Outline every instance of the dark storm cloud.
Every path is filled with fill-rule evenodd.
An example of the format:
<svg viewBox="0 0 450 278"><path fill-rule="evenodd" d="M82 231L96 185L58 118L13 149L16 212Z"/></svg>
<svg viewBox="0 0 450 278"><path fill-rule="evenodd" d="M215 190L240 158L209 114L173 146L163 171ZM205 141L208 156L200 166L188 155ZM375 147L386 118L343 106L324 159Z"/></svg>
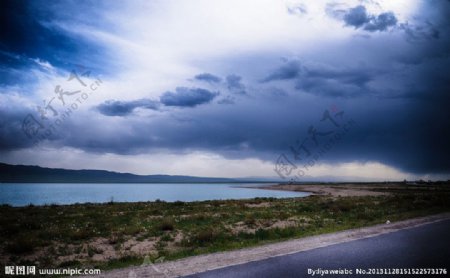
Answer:
<svg viewBox="0 0 450 278"><path fill-rule="evenodd" d="M160 101L156 101L149 99L141 99L130 101L123 101L109 100L97 106L97 110L102 114L108 116L127 116L133 113L135 109L139 108L143 109L158 110L161 104L167 106L192 107L211 102L218 94L209 91L205 89L197 88L193 88L177 87L175 92L166 92L160 97Z"/></svg>
<svg viewBox="0 0 450 278"><path fill-rule="evenodd" d="M10 106L4 106L0 104L0 151L9 150L13 150L23 148L31 147L34 143L27 137L22 128L22 124L25 117L28 113L34 112L22 107Z"/></svg>
<svg viewBox="0 0 450 278"><path fill-rule="evenodd" d="M367 84L372 78L371 73L367 69L361 68L352 69L342 68L327 67L320 65L319 66L306 68L298 78L296 84L296 88L305 92L330 97L343 97L360 96L367 93Z"/></svg>
<svg viewBox="0 0 450 278"><path fill-rule="evenodd" d="M355 28L359 28L366 24L370 22L370 19L368 15L364 6L360 5L359 6L349 9L344 16L343 21L349 26L354 26Z"/></svg>
<svg viewBox="0 0 450 278"><path fill-rule="evenodd" d="M234 74L231 74L226 77L227 88L231 91L231 92L240 94L244 94L246 93L245 89L246 89L244 84L240 81L242 81L242 77L238 75Z"/></svg>
<svg viewBox="0 0 450 278"><path fill-rule="evenodd" d="M104 103L99 105L97 108L101 114L108 116L126 116L130 114L137 108L141 108L154 110L158 110L159 103L155 101L148 99L139 99L141 100L129 101L119 101L109 100Z"/></svg>
<svg viewBox="0 0 450 278"><path fill-rule="evenodd" d="M370 31L371 32L380 31L384 31L391 27L395 26L397 23L397 19L395 15L391 12L387 12L381 14L376 17L371 18L371 20L364 26L364 30Z"/></svg>
<svg viewBox="0 0 450 278"><path fill-rule="evenodd" d="M150 148L167 148L175 152L189 149L213 151L229 158L242 158L255 157L274 162L278 154L284 153L294 160L290 148L295 142L309 137L308 130L312 125L320 132L326 132L334 128L330 122L321 123L323 112L333 104L345 112L344 119L352 119L357 123L320 161L334 163L360 161L378 161L405 171L415 173L447 173L450 166L450 160L446 154L449 153L450 127L446 120L450 115L444 108L439 108L437 102L448 101L448 97L425 102L415 99L406 100L376 101L367 97L354 99L350 102L337 100L326 105L320 97L306 98L296 97L274 100L261 100L256 104L239 102L233 105L222 105L212 110L195 109L188 113L181 109L174 115L158 114L159 119L147 123L132 121L110 133L97 130L102 123L93 122L83 128L83 134L73 134L67 137L67 145L95 152L109 152L125 154L139 153ZM332 136L319 136L318 139L321 145ZM307 144L313 151L314 145L311 140ZM301 165L308 160L294 161ZM432 109L438 109L437 113Z"/></svg>
<svg viewBox="0 0 450 278"><path fill-rule="evenodd" d="M175 92L166 92L160 97L160 101L156 101L148 99L141 99L130 101L123 101L109 100L104 103L97 106L97 110L102 114L108 116L127 116L133 113L135 109L139 108L143 109L158 110L161 104L165 106L192 107L211 102L219 93L211 92L205 89L195 88L177 87Z"/></svg>
<svg viewBox="0 0 450 278"><path fill-rule="evenodd" d="M328 5L326 9L327 14L337 19L344 21L345 25L354 27L356 29L360 28L369 32L384 31L388 30L388 28L396 26L398 21L394 13L390 12L385 12L378 15L371 15L367 13L365 6L361 5L346 10L339 6L335 5Z"/></svg>
<svg viewBox="0 0 450 278"><path fill-rule="evenodd" d="M154 148L159 149L169 149L175 152L182 152L187 149L196 150L212 151L230 157L242 158L250 156L263 157L269 160L273 157L273 149L277 150L289 143L289 139L298 129L296 120L301 114L305 119L312 118L306 111L312 112L314 105L300 112L295 109L296 102L277 102L276 100L255 102L249 99L243 99L233 105L202 106L195 109L178 109L170 111L171 113L159 113L150 121L143 121L136 118L108 117L104 124L100 119L95 118L83 128L83 134L73 134L67 137L66 144L78 148L98 152L109 152L131 154ZM122 128L102 130L97 126L115 126L115 121L122 123L127 120L126 124L120 125ZM244 153L241 147L247 143L248 148ZM78 130L77 126L73 126L67 129Z"/></svg>
<svg viewBox="0 0 450 278"><path fill-rule="evenodd" d="M201 73L203 74L199 74L194 77L196 80L203 81L211 83L217 83L221 82L221 78L212 74L208 73Z"/></svg>
<svg viewBox="0 0 450 278"><path fill-rule="evenodd" d="M432 24L428 22L426 22L420 25L415 25L407 23L403 23L399 25L399 28L402 29L407 37L408 41L413 42L418 42L426 40L435 39L439 39L440 35L440 33L438 29Z"/></svg>
<svg viewBox="0 0 450 278"><path fill-rule="evenodd" d="M295 80L295 88L308 93L332 97L341 96L355 96L367 92L367 83L371 81L374 73L364 67L358 68L339 68L327 65L319 64L303 65L297 60L289 61L262 80L263 83L266 82L278 80Z"/></svg>
<svg viewBox="0 0 450 278"><path fill-rule="evenodd" d="M295 60L286 63L281 67L272 73L262 80L262 82L267 82L275 80L287 80L296 78L299 76L301 69L301 65L299 61Z"/></svg>
<svg viewBox="0 0 450 278"><path fill-rule="evenodd" d="M340 159L347 156L346 152L353 152L352 156L362 161L372 160L379 161L411 173L449 173L450 165L450 157L446 154L450 153L450 123L446 119L450 118L450 112L445 107L450 101L450 96L438 93L425 99L418 98L400 99L371 103L370 100L354 102L353 107L348 111L359 124L352 134L345 139L332 159ZM441 87L446 85L442 82L438 86L428 83L427 95L431 92L433 87ZM421 79L421 86L425 86L425 80ZM357 104L361 107L356 108Z"/></svg>
<svg viewBox="0 0 450 278"><path fill-rule="evenodd" d="M208 90L199 88L195 88L177 87L175 92L167 92L163 94L160 98L160 102L166 106L191 107L211 102L211 101L220 94L217 92L212 92Z"/></svg>
<svg viewBox="0 0 450 278"><path fill-rule="evenodd" d="M450 166L449 152L450 128L447 120L450 116L445 104L450 100L443 96L425 101L417 99L396 99L388 101L375 100L369 97L353 98L350 102L338 99L334 101L326 101L320 96L305 98L300 95L281 98L260 99L257 103L249 99L245 99L232 105L220 105L211 110L209 106L194 110L179 109L170 114L158 113L152 121L143 121L129 117L125 123L122 117L108 117L106 122L92 116L88 122L71 122L60 131L65 145L97 153L107 152L123 154L135 154L154 149L169 149L177 153L187 149L194 150L213 151L229 158L243 158L254 157L274 162L279 154L284 153L293 159L290 148L296 141L308 138L308 128L313 125L320 133L334 129L330 122L320 123L324 111L333 104L345 112L344 119L353 119L356 123L339 143L321 159L321 162L336 163L358 161L378 161L405 171L416 173L447 173ZM9 117L6 123L8 138L2 138L3 148L7 148L26 146L26 141L20 143L16 138L21 135L19 125L14 129ZM329 136L319 136L318 139L321 145ZM116 126L116 128L102 130L102 126ZM293 161L301 165L308 160ZM308 140L308 147L313 148L313 142ZM80 129L84 132L71 132Z"/></svg>

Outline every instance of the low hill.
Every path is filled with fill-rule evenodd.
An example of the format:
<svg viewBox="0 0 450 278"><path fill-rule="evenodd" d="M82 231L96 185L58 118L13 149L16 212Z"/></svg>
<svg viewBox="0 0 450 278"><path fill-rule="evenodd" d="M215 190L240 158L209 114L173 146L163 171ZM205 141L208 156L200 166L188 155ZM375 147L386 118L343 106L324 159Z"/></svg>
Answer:
<svg viewBox="0 0 450 278"><path fill-rule="evenodd" d="M238 180L226 178L202 177L171 175L138 175L127 173L123 173L101 170L74 170L47 168L36 166L14 165L0 163L0 182L5 183L212 183L243 182Z"/></svg>

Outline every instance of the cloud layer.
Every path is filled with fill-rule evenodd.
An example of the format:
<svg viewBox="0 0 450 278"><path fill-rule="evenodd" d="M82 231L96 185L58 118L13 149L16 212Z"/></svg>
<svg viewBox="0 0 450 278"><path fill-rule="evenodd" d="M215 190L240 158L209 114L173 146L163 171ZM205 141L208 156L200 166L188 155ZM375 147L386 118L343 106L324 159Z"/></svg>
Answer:
<svg viewBox="0 0 450 278"><path fill-rule="evenodd" d="M282 153L299 167L303 166L311 158L297 159L291 148L304 140L309 148L319 150L333 135L334 122L322 120L325 112L343 112L341 120L356 122L334 147L320 158L313 173L318 175L335 168L349 176L354 165L354 175L370 176L367 169L376 169L380 179L384 170L392 177L448 177L450 167L450 113L446 106L450 103L448 70L450 66L450 3L444 0L431 2L349 1L343 4L325 0L305 3L289 1L219 1L214 5L207 1L149 3L135 0L129 3L83 2L78 6L69 0L50 5L37 2L31 6L19 1L7 1L2 18L4 25L0 47L0 153L6 162L27 164L33 152L39 153L36 164L49 165L49 154L65 148L66 165L81 167L85 161L97 161L100 168L119 169L121 159L131 165L128 171L133 171L133 156L144 164L158 157L162 166L153 165L148 173L158 173L165 167L170 174L186 174L193 169L178 162L176 169L171 167L177 157L187 165L191 158L199 168L208 168L202 176L218 174L200 162L204 159L214 165L244 175L229 163L246 161L250 175L275 176L272 167ZM23 131L25 117L30 114L52 132L36 144ZM68 92L80 90L88 97L67 94L67 105L60 104L55 93L56 85ZM86 75L78 76L85 85L72 76L74 70ZM42 119L38 107L45 110L49 119ZM48 105L50 101L59 114L56 118ZM114 166L104 157L114 156ZM229 7L234 7L234 13L227 13ZM339 171L329 174L339 176Z"/></svg>

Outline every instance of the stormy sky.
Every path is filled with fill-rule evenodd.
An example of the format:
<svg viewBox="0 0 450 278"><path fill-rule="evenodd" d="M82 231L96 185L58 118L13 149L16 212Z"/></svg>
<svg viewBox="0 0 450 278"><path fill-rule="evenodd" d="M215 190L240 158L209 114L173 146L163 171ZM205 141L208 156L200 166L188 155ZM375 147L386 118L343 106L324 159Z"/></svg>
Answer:
<svg viewBox="0 0 450 278"><path fill-rule="evenodd" d="M449 0L385 0L313 1L289 0L99 1L21 1L2 0L0 12L0 162L74 169L101 169L142 174L170 174L229 177L281 177L288 179L329 178L363 180L446 179L450 176L450 6Z"/></svg>

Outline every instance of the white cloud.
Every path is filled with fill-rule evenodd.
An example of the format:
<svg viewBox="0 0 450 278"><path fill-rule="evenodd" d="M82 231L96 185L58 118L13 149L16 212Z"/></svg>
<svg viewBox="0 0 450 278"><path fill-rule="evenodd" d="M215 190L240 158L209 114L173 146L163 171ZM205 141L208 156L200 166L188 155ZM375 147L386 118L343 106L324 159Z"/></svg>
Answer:
<svg viewBox="0 0 450 278"><path fill-rule="evenodd" d="M47 26L60 29L75 36L90 40L106 49L106 55L117 65L113 78L105 82L106 98L112 99L129 100L147 97L156 98L165 91L186 85L186 80L197 74L215 67L219 71L225 69L237 71L241 66L235 57L261 54L279 56L283 53L308 53L331 43L341 43L352 38L356 31L349 28L345 28L342 23L333 19L326 15L325 8L329 1L253 0L243 1L237 0L217 1L205 0L183 1L132 1L112 6L104 10L101 16L108 23L91 26L84 23L65 21L45 22ZM369 9L380 9L403 13L407 10L412 10L413 4L406 5L404 0L396 4L390 3L398 1L382 1L381 5L366 3ZM298 3L303 3L309 13L302 18L288 13L287 8ZM228 61L232 63L234 59L234 64L230 65L219 64L219 69L216 61ZM344 2L350 7L361 2L356 0Z"/></svg>
<svg viewBox="0 0 450 278"><path fill-rule="evenodd" d="M104 11L110 25L89 26L75 22L55 21L45 24L82 38L93 41L106 49L106 54L119 67L115 69L114 79L106 83L105 87L111 99L132 99L146 97L156 97L165 91L181 85L194 75L208 70L208 65L217 61L230 60L241 55L251 55L259 53L277 53L307 50L335 39L341 39L350 36L351 31L347 30L325 15L323 5L311 4L310 10L312 15L304 19L290 15L287 11L286 2L277 0L225 1L195 0L197 1L133 1ZM199 62L207 68L198 68ZM231 65L236 69L240 65Z"/></svg>

